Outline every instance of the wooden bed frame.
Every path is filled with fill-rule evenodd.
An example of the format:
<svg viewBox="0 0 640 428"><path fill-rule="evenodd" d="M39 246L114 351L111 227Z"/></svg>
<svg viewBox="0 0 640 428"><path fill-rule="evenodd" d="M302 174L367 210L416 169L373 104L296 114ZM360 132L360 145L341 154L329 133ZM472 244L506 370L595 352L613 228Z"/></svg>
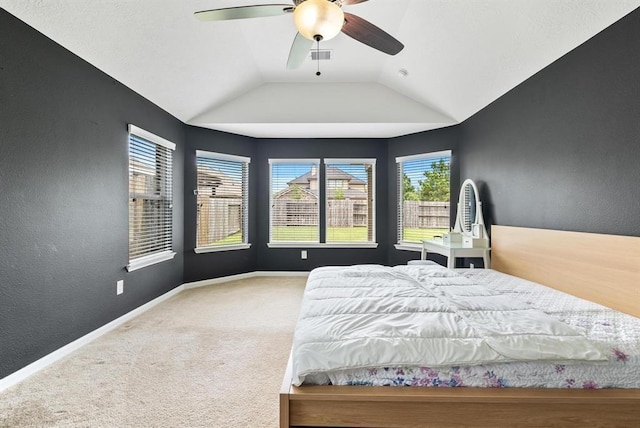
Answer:
<svg viewBox="0 0 640 428"><path fill-rule="evenodd" d="M608 389L596 390L574 389L513 388L496 389L474 388L368 387L364 386L293 386L290 359L280 393L280 427L439 427L613 427L640 426L640 389ZM534 281L607 306L640 317L640 237L630 237L499 226L492 226L492 269Z"/></svg>

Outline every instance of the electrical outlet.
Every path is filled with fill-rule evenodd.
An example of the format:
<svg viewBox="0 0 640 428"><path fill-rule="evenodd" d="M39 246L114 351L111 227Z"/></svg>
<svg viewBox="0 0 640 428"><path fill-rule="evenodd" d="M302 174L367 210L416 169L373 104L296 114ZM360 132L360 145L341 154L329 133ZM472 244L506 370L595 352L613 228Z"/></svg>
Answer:
<svg viewBox="0 0 640 428"><path fill-rule="evenodd" d="M307 258L307 250L301 250L301 259L306 260Z"/></svg>
<svg viewBox="0 0 640 428"><path fill-rule="evenodd" d="M118 280L116 286L116 291L117 295L119 295L123 293L124 289L124 281L122 280Z"/></svg>

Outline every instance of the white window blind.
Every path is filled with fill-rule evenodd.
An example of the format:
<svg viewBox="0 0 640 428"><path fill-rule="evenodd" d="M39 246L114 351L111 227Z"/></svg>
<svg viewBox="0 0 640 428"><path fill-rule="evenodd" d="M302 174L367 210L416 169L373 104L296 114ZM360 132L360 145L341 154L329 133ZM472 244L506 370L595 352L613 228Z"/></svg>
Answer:
<svg viewBox="0 0 640 428"><path fill-rule="evenodd" d="M396 158L398 174L397 178L398 190L398 216L397 221L398 243L418 243L426 239L431 239L448 231L450 227L450 173L451 151L437 152Z"/></svg>
<svg viewBox="0 0 640 428"><path fill-rule="evenodd" d="M374 201L375 189L375 159L325 159L326 207L326 243L337 243L375 242L375 205Z"/></svg>
<svg viewBox="0 0 640 428"><path fill-rule="evenodd" d="M207 249L231 249L248 242L249 164L251 158L203 151L196 151L197 175L197 214L196 251Z"/></svg>
<svg viewBox="0 0 640 428"><path fill-rule="evenodd" d="M145 130L129 125L129 264L126 268L131 271L148 265L172 258L175 254L172 249L172 153L176 145Z"/></svg>
<svg viewBox="0 0 640 428"><path fill-rule="evenodd" d="M319 182L320 178L319 159L270 159L270 195L271 199L270 208L270 243L319 243Z"/></svg>

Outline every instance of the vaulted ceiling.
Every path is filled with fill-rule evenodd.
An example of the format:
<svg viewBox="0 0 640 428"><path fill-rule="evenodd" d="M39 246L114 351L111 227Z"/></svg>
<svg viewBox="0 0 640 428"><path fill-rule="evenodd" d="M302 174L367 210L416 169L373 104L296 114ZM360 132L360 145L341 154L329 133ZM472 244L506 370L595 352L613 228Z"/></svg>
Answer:
<svg viewBox="0 0 640 428"><path fill-rule="evenodd" d="M219 22L200 22L194 18L194 11L245 5L289 2L256 0L36 0L0 0L1 7L186 123L254 137L392 137L460 123L514 87L639 6L640 0L372 0L344 7L345 11L366 19L403 42L406 48L394 56L385 55L343 34L320 44L321 49L331 51L331 59L318 62L308 59L298 70L287 70L286 61L296 32L291 15ZM315 75L318 64L323 75Z"/></svg>

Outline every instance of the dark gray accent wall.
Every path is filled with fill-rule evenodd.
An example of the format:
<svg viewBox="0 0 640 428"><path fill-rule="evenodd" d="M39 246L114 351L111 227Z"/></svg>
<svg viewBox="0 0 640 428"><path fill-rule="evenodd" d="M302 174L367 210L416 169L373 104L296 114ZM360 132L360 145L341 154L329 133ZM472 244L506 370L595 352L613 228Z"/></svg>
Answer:
<svg viewBox="0 0 640 428"><path fill-rule="evenodd" d="M347 265L363 263L372 263L385 264L388 241L386 230L388 222L386 202L387 198L387 189L390 178L387 171L386 158L387 140L383 139L261 139L256 141L257 157L257 192L258 196L257 207L257 269L263 271L308 271L318 266L333 265ZM267 161L271 158L316 158L320 159L329 158L376 158L376 225L378 248L354 249L322 248L308 248L302 245L298 248L268 248L269 232L269 165ZM308 259L301 260L301 249L308 249ZM323 216L324 208L321 203L321 224L325 221Z"/></svg>
<svg viewBox="0 0 640 428"><path fill-rule="evenodd" d="M181 122L7 13L0 8L0 374L2 378L181 284L183 272L183 165L184 127ZM130 273L123 269L128 262L128 122L177 143L174 155L174 250L178 253L174 259ZM124 279L124 294L116 297L116 282Z"/></svg>
<svg viewBox="0 0 640 428"><path fill-rule="evenodd" d="M486 221L493 224L640 236L640 63L640 8L630 14L538 73L466 121L462 124L461 177L476 179L484 205Z"/></svg>
<svg viewBox="0 0 640 428"><path fill-rule="evenodd" d="M640 13L639 9L545 69L458 126L390 139L255 139L187 126L178 120L0 9L0 324L0 379L185 282L253 271L307 271L318 266L364 263L401 264L419 257L418 253L396 250L396 157L452 149L451 201L456 201L461 179L473 178L479 186L488 223L640 236L639 196L640 168ZM269 158L377 158L376 219L378 249L308 248L308 260L300 260L300 248L269 249ZM174 159L174 259L127 274L124 268L128 261L128 228L127 123L132 123L178 144ZM250 250L195 255L195 151L199 149L250 156ZM115 281L125 279L125 293L115 295Z"/></svg>
<svg viewBox="0 0 640 428"><path fill-rule="evenodd" d="M251 272L256 270L257 219L258 215L257 204L258 197L257 184L259 180L258 167L258 160L255 156L256 148L255 140L251 138L197 127L187 126L186 136L188 141L185 150L185 189L184 210L185 216L184 231L185 243L184 266L184 282L186 283L242 273ZM249 174L249 234L248 238L251 248L240 250L195 254L194 249L196 245L196 218L197 214L196 197L193 192L197 185L196 150L201 150L250 157Z"/></svg>
<svg viewBox="0 0 640 428"><path fill-rule="evenodd" d="M405 264L410 260L420 259L420 253L413 251L397 250L394 246L397 242L397 219L398 193L396 176L397 172L396 158L400 157L448 150L452 150L451 167L451 200L457 202L460 183L460 155L459 151L460 143L460 135L458 126L456 126L398 137L389 140L387 165L389 172L389 182L387 207L388 217L387 230L388 248L388 259L387 264L392 265ZM428 257L446 266L446 259L437 255ZM456 210L454 205L450 213L452 227L455 222Z"/></svg>

